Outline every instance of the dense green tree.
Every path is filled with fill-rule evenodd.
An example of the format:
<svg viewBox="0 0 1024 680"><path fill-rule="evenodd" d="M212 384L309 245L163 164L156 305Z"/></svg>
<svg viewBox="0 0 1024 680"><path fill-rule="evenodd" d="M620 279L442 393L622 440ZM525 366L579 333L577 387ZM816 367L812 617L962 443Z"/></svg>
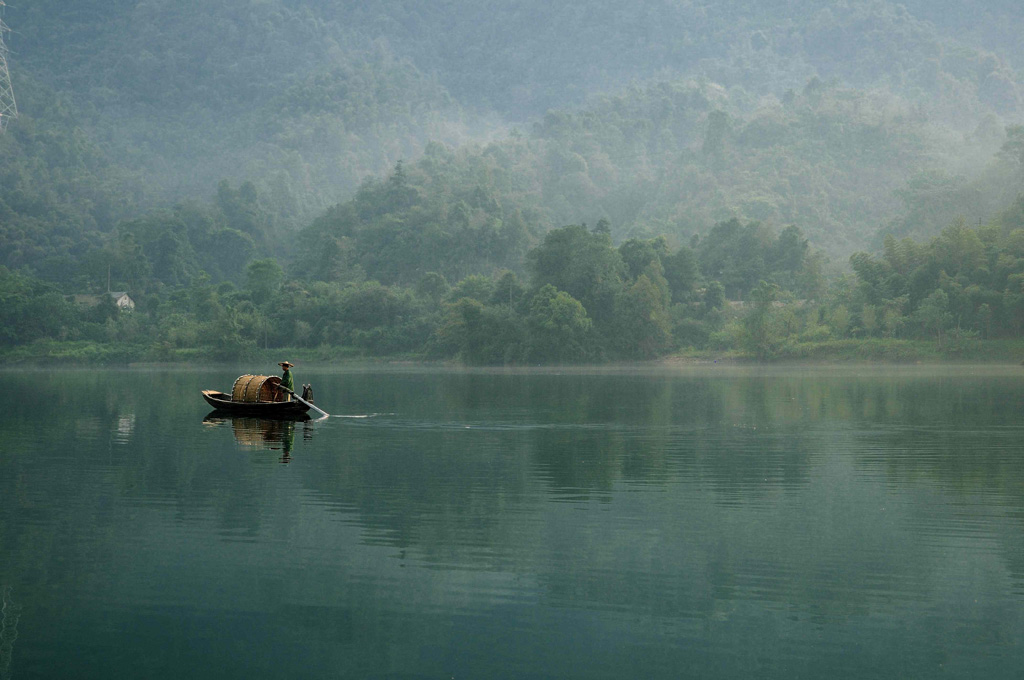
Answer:
<svg viewBox="0 0 1024 680"><path fill-rule="evenodd" d="M712 281L708 283L703 295L701 303L702 307L701 311L706 316L723 309L726 303L724 287L717 281Z"/></svg>
<svg viewBox="0 0 1024 680"><path fill-rule="evenodd" d="M677 302L686 302L694 292L700 279L700 271L696 256L693 250L687 246L682 246L673 254L662 258L665 278L669 286L673 300Z"/></svg>
<svg viewBox="0 0 1024 680"><path fill-rule="evenodd" d="M613 248L607 235L589 232L583 225L572 225L550 231L539 246L528 253L528 261L536 287L549 285L579 301L590 318L600 325L610 323L614 313L614 302L617 295L622 289L626 268L619 253Z"/></svg>
<svg viewBox="0 0 1024 680"><path fill-rule="evenodd" d="M221 180L217 188L216 205L223 215L226 226L230 229L247 234L259 243L264 244L272 235L271 219L262 208L259 203L258 193L254 184L248 181L241 184L237 190L232 188L227 180Z"/></svg>
<svg viewBox="0 0 1024 680"><path fill-rule="evenodd" d="M973 229L958 220L926 244L919 244L907 239L886 238L881 259L866 253L857 253L851 257L851 264L858 277L858 294L863 304L879 309L877 332L890 336L916 329L921 335L939 338L953 325L965 332L976 332L985 337L1016 332L1012 306L1014 277L1024 270L1024 262L1017 254L1017 241L1024 232L1009 231L998 226Z"/></svg>
<svg viewBox="0 0 1024 680"><path fill-rule="evenodd" d="M751 294L753 308L743 319L744 337L744 346L758 359L763 360L771 358L776 352L785 335L780 326L779 319L774 309L774 304L778 298L780 290L776 284L761 281Z"/></svg>
<svg viewBox="0 0 1024 680"><path fill-rule="evenodd" d="M618 249L619 254L626 267L626 274L630 280L635 281L652 262L662 262L662 258L667 256L667 246L663 238L645 241L633 238L622 243Z"/></svg>
<svg viewBox="0 0 1024 680"><path fill-rule="evenodd" d="M427 272L417 283L415 289L417 293L437 303L448 294L451 288L445 277L436 272Z"/></svg>
<svg viewBox="0 0 1024 680"><path fill-rule="evenodd" d="M614 337L614 344L624 356L631 358L653 359L663 354L672 346L672 331L670 315L666 306L664 292L645 274L641 274L634 284L622 292L616 302L616 331Z"/></svg>
<svg viewBox="0 0 1024 680"><path fill-rule="evenodd" d="M502 305L512 308L517 307L526 294L526 290L514 272L504 272L495 282L489 304L501 306Z"/></svg>
<svg viewBox="0 0 1024 680"><path fill-rule="evenodd" d="M489 275L501 269L521 269L523 256L530 244L530 231L519 213L506 211L492 196L478 186L462 188L445 187L425 199L431 180L419 169L413 173L400 164L385 182L366 182L351 201L333 207L301 233L300 259L302 275L315 280L334 281L356 281L368 278L387 284L413 285L429 272L436 272L452 282L474 274Z"/></svg>
<svg viewBox="0 0 1024 680"><path fill-rule="evenodd" d="M246 288L250 293L254 302L258 305L262 305L268 301L276 294L284 280L284 271L276 260L268 258L250 262L246 270Z"/></svg>
<svg viewBox="0 0 1024 680"><path fill-rule="evenodd" d="M59 338L66 335L68 328L74 322L75 310L52 285L9 271L6 267L0 266L0 344L9 345L21 344L42 338Z"/></svg>
<svg viewBox="0 0 1024 680"><path fill-rule="evenodd" d="M920 325L924 333L941 339L943 334L953 322L952 314L948 311L949 301L947 293L941 289L937 289L922 302L915 314L915 318Z"/></svg>
<svg viewBox="0 0 1024 680"><path fill-rule="evenodd" d="M448 298L453 301L457 301L466 298L475 300L482 303L488 302L494 294L494 289L495 285L493 281L486 277L478 275L472 275L465 278L452 288L448 294Z"/></svg>
<svg viewBox="0 0 1024 680"><path fill-rule="evenodd" d="M445 320L438 330L437 334L442 346L446 344L454 349L457 355L470 364L494 364L512 363L519 359L524 339L524 327L522 318L507 306L487 306L472 298L461 298L450 306Z"/></svg>
<svg viewBox="0 0 1024 680"><path fill-rule="evenodd" d="M768 273L766 256L772 252L773 238L769 231L758 223L743 224L736 218L716 224L705 237L700 240L697 250L698 259L704 278L720 281L729 299L740 299L754 287L758 280L766 278Z"/></svg>
<svg viewBox="0 0 1024 680"><path fill-rule="evenodd" d="M802 268L809 249L809 245L801 230L795 225L790 225L780 233L774 245L771 261L772 269L776 271L791 272L799 272Z"/></svg>
<svg viewBox="0 0 1024 680"><path fill-rule="evenodd" d="M593 324L582 304L566 292L557 290L552 284L545 284L535 293L530 302L527 322L530 332L524 357L530 362L574 362L586 358L589 337Z"/></svg>

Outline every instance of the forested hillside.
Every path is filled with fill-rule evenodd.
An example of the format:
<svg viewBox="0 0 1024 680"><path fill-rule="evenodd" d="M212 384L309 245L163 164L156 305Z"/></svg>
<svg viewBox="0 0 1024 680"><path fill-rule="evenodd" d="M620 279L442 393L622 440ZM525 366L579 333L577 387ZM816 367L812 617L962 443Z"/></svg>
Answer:
<svg viewBox="0 0 1024 680"><path fill-rule="evenodd" d="M11 69L21 115L0 138L0 264L8 317L7 346L42 340L128 344L166 357L206 346L223 358L276 345L345 347L370 354L409 353L491 363L652 357L684 347L733 349L765 357L782 353L773 305L789 300L812 301L817 314L800 312L782 335L791 339L944 338L952 323L929 326L916 315L935 290L961 301L956 288L987 291L955 315L959 337L1008 338L1017 332L1019 198L1024 187L1024 54L1012 29L1024 26L1024 10L1009 2L848 0L583 2L251 0L163 3L146 0L38 0L6 11ZM940 241L974 230L983 254L954 274L938 254ZM67 296L104 291L108 283L140 302L130 319L107 307L81 310ZM895 263L893 242L914 253L910 289L869 263L872 250ZM763 343L740 320L752 300L762 300ZM45 324L35 319L32 299L49 310ZM906 321L883 332L881 314ZM581 262L562 252L579 247Z"/></svg>
<svg viewBox="0 0 1024 680"><path fill-rule="evenodd" d="M595 93L615 94L637 84L695 80L724 88L732 114L753 115L769 102L801 91L816 77L841 89L855 88L866 98L888 96L887 111L902 109L914 126L935 125L970 133L991 113L1015 121L1021 112L1022 91L1011 40L989 42L1021 14L1006 2L970 3L972 31L961 31L951 18L963 15L968 3L949 2L945 12L932 3L911 3L909 11L884 0L824 3L807 0L704 2L646 1L625 6L616 2L561 3L447 0L443 2L340 2L321 0L231 0L167 3L139 0L38 0L7 11L19 90L30 96L40 87L62 94L76 124L121 166L138 171L153 199L189 199L206 194L219 180L254 181L276 214L301 221L350 194L365 176L385 173L397 160L415 160L429 140L452 146L501 134L510 124L526 128L549 111L587 110ZM654 112L643 112L652 130L661 124ZM663 157L650 170L669 170ZM683 149L678 138L665 154ZM22 107L27 116L39 115L39 109Z"/></svg>
<svg viewBox="0 0 1024 680"><path fill-rule="evenodd" d="M202 196L222 178L256 181L274 199L274 210L285 219L311 215L355 186L363 177L382 172L400 158L417 155L428 138L457 144L471 137L458 105L438 84L385 48L363 41L353 44L307 11L290 10L281 3L51 2L44 0L30 4L20 16L9 10L9 19L19 23L11 44L24 57L18 90L30 94L42 84L60 91L74 111L74 122L123 166L139 173L154 201ZM483 116L472 136L483 134ZM39 111L22 107L30 117Z"/></svg>

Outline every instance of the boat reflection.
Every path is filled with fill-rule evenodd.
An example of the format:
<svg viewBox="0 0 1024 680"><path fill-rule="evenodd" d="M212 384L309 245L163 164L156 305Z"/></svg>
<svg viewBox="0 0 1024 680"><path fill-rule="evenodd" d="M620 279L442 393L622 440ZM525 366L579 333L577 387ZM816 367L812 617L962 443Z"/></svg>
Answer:
<svg viewBox="0 0 1024 680"><path fill-rule="evenodd" d="M236 442L240 446L266 450L282 451L280 462L287 464L291 459L291 453L295 443L296 430L301 428L301 436L303 440L310 440L313 435L312 419L306 414L277 418L242 417L216 410L207 415L203 420L204 424L216 426L226 426L229 422Z"/></svg>

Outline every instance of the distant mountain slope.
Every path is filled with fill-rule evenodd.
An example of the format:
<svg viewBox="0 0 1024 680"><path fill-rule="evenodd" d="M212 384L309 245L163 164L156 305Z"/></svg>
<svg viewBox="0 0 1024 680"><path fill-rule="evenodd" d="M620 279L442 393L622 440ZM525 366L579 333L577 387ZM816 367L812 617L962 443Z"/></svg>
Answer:
<svg viewBox="0 0 1024 680"><path fill-rule="evenodd" d="M455 144L484 135L485 115L470 122L442 86L382 46L346 37L348 32L314 15L308 8L288 8L289 3L228 0L221 2L59 2L39 0L8 16L18 29L14 41L24 88L41 85L58 89L74 108L75 122L123 165L138 171L148 182L154 196L172 199L209 193L220 178L254 178L277 203L282 216L309 216L352 190L366 176L384 172L399 159L418 155L429 139Z"/></svg>
<svg viewBox="0 0 1024 680"><path fill-rule="evenodd" d="M931 22L941 31L956 38L963 43L999 54L1009 59L1017 69L1024 68L1024 44L1020 39L1021 26L1024 22L1024 4L1016 0L902 0L902 4L917 18Z"/></svg>
<svg viewBox="0 0 1024 680"><path fill-rule="evenodd" d="M58 135L75 136L101 159L80 171L79 188L93 167L104 187L126 172L138 178L133 195L140 208L213 194L219 179L254 181L264 206L285 226L302 226L330 205L350 197L366 176L382 176L400 159L416 160L433 140L469 159L490 153L514 155L516 166L503 171L518 187L495 192L535 213L540 227L607 216L618 235L668 231L684 238L730 216L798 224L814 240L837 254L856 247L901 210L897 191L921 173L955 176L977 170L965 157L988 158L1000 142L998 130L1024 116L1024 86L1013 65L1020 53L1008 30L1024 21L1021 10L1005 0L895 3L889 0L637 0L566 0L182 0L38 0L8 9L16 84L24 91L24 125L46 118L47 93L58 92L69 128ZM62 160L40 145L10 144L3 150L47 183ZM114 221L127 210L92 211L83 224ZM512 123L531 132L499 143ZM979 125L993 134L972 135Z"/></svg>
<svg viewBox="0 0 1024 680"><path fill-rule="evenodd" d="M366 36L383 41L427 72L437 73L441 82L465 104L485 104L514 119L531 118L551 108L572 107L593 91L615 90L638 80L704 76L726 86L741 86L755 95L802 87L810 77L839 78L844 84L872 88L883 87L922 102L928 110L958 117L989 109L1010 113L1021 110L1021 82L1005 59L992 52L1000 45L1011 47L1009 40L989 46L979 37L1007 30L997 24L1010 18L1020 27L1021 12L998 0L974 2L946 0L947 12L921 0L909 12L903 4L887 0L822 1L818 0L723 0L709 1L647 0L625 3L614 0L574 0L552 3L541 0L498 1L460 0L373 0L354 2L307 0L301 3ZM978 43L965 42L959 22L969 15ZM988 7L989 26L975 18Z"/></svg>
<svg viewBox="0 0 1024 680"><path fill-rule="evenodd" d="M143 187L139 179L111 161L110 156L80 129L71 108L59 94L38 85L29 87L25 78L17 77L14 83L19 100L23 113L0 138L0 265L12 268L38 267L41 261L77 256L98 243L101 235L120 220L135 215L143 198ZM36 269L37 273L50 274L58 265L47 271Z"/></svg>
<svg viewBox="0 0 1024 680"><path fill-rule="evenodd" d="M991 161L1003 139L1000 131L966 137L927 125L895 97L827 86L815 80L799 94L765 103L748 113L723 88L690 82L664 83L594 100L588 108L574 113L550 112L528 132L501 142L452 150L432 146L424 159L408 168L407 177L421 201L407 207L382 199L387 192L364 192L345 211L344 228L334 235L355 240L354 252L364 251L360 235L386 224L389 231L444 234L460 232L453 214L481 209L479 224L496 217L498 226L518 211L534 234L562 225L608 221L615 241L668 234L682 244L731 218L763 222L777 231L793 223L816 245L840 257L869 246L878 230L892 221L905 206L920 211L926 177L932 186L946 177L946 186L961 186L950 169L970 169L963 160L976 156L976 169ZM971 200L934 207L930 232L938 232L960 213L974 221L988 218L1002 204L985 199L984 186L973 186ZM427 221L418 205L432 204ZM465 238L478 238L471 229Z"/></svg>

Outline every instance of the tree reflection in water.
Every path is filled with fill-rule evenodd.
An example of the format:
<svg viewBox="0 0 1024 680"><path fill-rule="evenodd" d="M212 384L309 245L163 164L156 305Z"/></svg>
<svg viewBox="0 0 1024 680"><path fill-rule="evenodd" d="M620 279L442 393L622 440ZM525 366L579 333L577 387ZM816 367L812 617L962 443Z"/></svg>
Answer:
<svg viewBox="0 0 1024 680"><path fill-rule="evenodd" d="M17 638L17 627L22 607L15 605L11 598L12 587L0 588L2 595L2 604L0 604L0 680L7 680L11 677L10 668L13 655L13 649L14 643Z"/></svg>

